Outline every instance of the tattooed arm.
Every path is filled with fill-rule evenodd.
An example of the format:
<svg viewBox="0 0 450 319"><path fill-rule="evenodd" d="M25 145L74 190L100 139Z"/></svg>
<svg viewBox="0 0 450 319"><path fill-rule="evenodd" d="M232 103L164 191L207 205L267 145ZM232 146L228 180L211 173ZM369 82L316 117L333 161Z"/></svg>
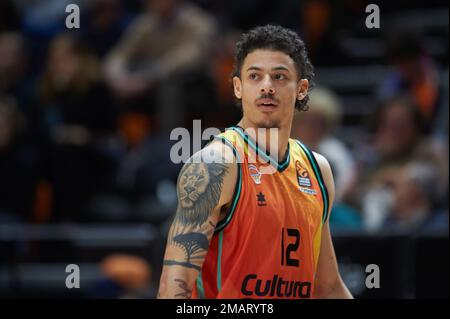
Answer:
<svg viewBox="0 0 450 319"><path fill-rule="evenodd" d="M160 283L158 298L190 298L194 283L203 264L216 225L221 218L221 210L231 202L237 176L237 166L231 149L220 142L213 142L200 152L195 154L184 166L180 172L177 184L178 206L174 220L169 231Z"/></svg>

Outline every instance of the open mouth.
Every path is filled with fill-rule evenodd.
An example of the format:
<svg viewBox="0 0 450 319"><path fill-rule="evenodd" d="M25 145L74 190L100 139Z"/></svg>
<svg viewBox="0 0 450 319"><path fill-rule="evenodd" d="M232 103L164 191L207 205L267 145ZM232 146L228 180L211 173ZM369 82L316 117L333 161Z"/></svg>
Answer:
<svg viewBox="0 0 450 319"><path fill-rule="evenodd" d="M261 103L257 105L264 106L276 106L275 103Z"/></svg>
<svg viewBox="0 0 450 319"><path fill-rule="evenodd" d="M257 106L262 109L265 110L272 110L277 107L277 102L271 99L261 99L257 101Z"/></svg>

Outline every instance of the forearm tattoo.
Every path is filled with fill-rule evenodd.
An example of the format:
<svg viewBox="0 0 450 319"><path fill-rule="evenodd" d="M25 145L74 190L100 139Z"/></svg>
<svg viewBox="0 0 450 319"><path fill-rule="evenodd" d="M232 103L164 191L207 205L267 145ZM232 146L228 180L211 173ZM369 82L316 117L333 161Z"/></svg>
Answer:
<svg viewBox="0 0 450 319"><path fill-rule="evenodd" d="M178 288L180 289L180 292L174 295L176 296L174 297L189 298L191 297L192 289L189 288L187 283L183 280L177 278L173 280L178 284Z"/></svg>

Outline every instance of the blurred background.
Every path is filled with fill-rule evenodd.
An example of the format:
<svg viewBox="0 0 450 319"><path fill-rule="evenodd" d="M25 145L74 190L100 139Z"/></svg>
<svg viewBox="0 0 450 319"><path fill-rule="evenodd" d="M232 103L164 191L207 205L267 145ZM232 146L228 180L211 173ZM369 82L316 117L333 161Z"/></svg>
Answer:
<svg viewBox="0 0 450 319"><path fill-rule="evenodd" d="M167 231L176 206L176 179L181 166L170 162L170 131L177 126L192 130L192 119L202 119L202 130L212 126L222 129L238 122L241 115L234 103L230 81L235 43L242 32L258 24L276 23L297 31L305 41L316 72L316 87L311 93L310 111L296 114L292 135L327 157L334 171L337 194L330 222L342 277L356 298L448 298L448 145L449 103L448 64L449 10L447 1L378 1L381 20L379 29L366 27L366 6L373 1L353 0L334 1L198 0L0 0L0 298L154 298L157 290ZM81 11L80 29L65 28L66 4L77 3ZM381 273L381 289L366 289L366 267L377 263ZM67 264L79 264L81 278L80 289L66 289Z"/></svg>

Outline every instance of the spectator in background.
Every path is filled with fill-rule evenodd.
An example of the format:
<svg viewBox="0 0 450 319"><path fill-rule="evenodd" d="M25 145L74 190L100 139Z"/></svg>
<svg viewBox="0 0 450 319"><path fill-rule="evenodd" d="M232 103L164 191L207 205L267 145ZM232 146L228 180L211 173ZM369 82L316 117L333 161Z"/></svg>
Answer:
<svg viewBox="0 0 450 319"><path fill-rule="evenodd" d="M379 230L389 213L390 205L393 200L393 176L406 165L417 160L426 162L436 171L434 184L435 198L443 198L443 190L448 187L448 166L445 154L421 132L421 117L419 109L415 107L414 100L409 97L397 97L388 101L379 108L374 137L371 146L365 149L360 149L358 153L365 156L361 163L364 173L361 182L363 186L361 195L365 226L370 230Z"/></svg>
<svg viewBox="0 0 450 319"><path fill-rule="evenodd" d="M228 30L222 30L215 46L213 55L212 70L213 79L215 86L215 91L217 95L217 104L219 107L219 111L214 116L214 122L212 126L220 128L225 128L229 123L238 122L241 116L241 112L239 108L236 107L236 101L230 93L231 88L230 81L230 75L232 74L234 65L234 56L235 44L240 34L235 30L232 29Z"/></svg>
<svg viewBox="0 0 450 319"><path fill-rule="evenodd" d="M409 231L428 230L433 231L444 230L448 232L448 212L441 211L436 205L438 201L439 189L438 180L439 182L438 170L431 163L420 161L411 161L402 167L392 175L393 196L389 214L383 227L405 231Z"/></svg>
<svg viewBox="0 0 450 319"><path fill-rule="evenodd" d="M128 14L123 7L123 5L120 0L95 0L90 3L86 15L86 23L81 30L84 40L94 51L99 58L103 58L106 53L109 52L120 38L130 19Z"/></svg>
<svg viewBox="0 0 450 319"><path fill-rule="evenodd" d="M334 3L331 1L319 0L303 1L299 13L301 24L299 31L302 35L311 53L311 57L313 64L322 66L329 65L340 65L348 63L347 54L343 46L342 35L345 21L337 19L340 15L337 13L345 8L345 14L349 15L352 11L348 3L344 2ZM360 15L361 10L356 14Z"/></svg>
<svg viewBox="0 0 450 319"><path fill-rule="evenodd" d="M360 216L355 210L344 203L349 203L349 196L355 187L357 179L355 161L351 152L346 145L334 136L336 130L340 123L342 114L342 107L338 96L326 88L316 87L310 93L309 110L306 112L297 112L295 116L292 132L293 138L298 138L304 143L309 146L312 150L324 155L329 161L335 177L336 190L335 199L336 203L334 206L332 216L330 221L334 226L359 227L360 223Z"/></svg>
<svg viewBox="0 0 450 319"><path fill-rule="evenodd" d="M378 118L376 121L376 128L374 138L374 143L376 155L375 161L376 167L385 166L391 163L405 163L415 156L439 163L438 159L442 158L440 153L434 149L434 144L430 143L427 136L422 132L423 122L422 118L413 98L406 96L399 96L385 102L378 111Z"/></svg>
<svg viewBox="0 0 450 319"><path fill-rule="evenodd" d="M379 97L383 100L390 99L398 95L407 94L412 97L418 110L424 125L424 129L429 130L433 124L439 103L439 76L435 65L425 48L420 34L411 30L396 30L389 34L387 41L387 52L391 68L385 80L381 83L378 93Z"/></svg>
<svg viewBox="0 0 450 319"><path fill-rule="evenodd" d="M194 75L194 69L204 72L207 65L215 28L215 22L213 18L192 4L181 0L144 0L145 12L137 17L127 30L119 43L107 57L105 68L108 81L114 92L123 98L134 101L144 111L159 114L162 131L168 131L175 127L182 125L187 102L201 105L210 101L202 101L195 92L199 92L199 85L194 85L183 97L182 92L187 80ZM153 101L149 101L148 95L153 96ZM207 87L209 83L202 83Z"/></svg>
<svg viewBox="0 0 450 319"><path fill-rule="evenodd" d="M33 137L36 117L34 103L34 89L35 81L28 73L28 56L25 41L21 34L17 32L0 33L0 94L12 96L16 100L17 106L24 114L28 121L27 129L30 131L30 137Z"/></svg>
<svg viewBox="0 0 450 319"><path fill-rule="evenodd" d="M14 0L14 4L20 14L21 21L20 28L21 33L25 36L28 51L33 53L29 55L29 66L33 73L38 74L42 72L43 65L42 61L46 60L46 52L50 43L58 34L67 30L65 20L68 15L65 8L70 4L75 4L79 6L81 18L80 19L81 27L83 27L83 10L88 2L88 0L35 0L31 1L27 0Z"/></svg>
<svg viewBox="0 0 450 319"><path fill-rule="evenodd" d="M108 147L111 136L116 132L116 109L107 88L102 82L100 65L98 60L94 54L88 50L80 40L72 35L62 34L54 39L50 47L45 71L41 78L39 94L39 101L41 109L44 113L43 118L44 129L49 139L49 148L46 153L50 155L49 162L49 176L54 188L54 195L53 216L55 220L66 220L79 221L88 218L88 205L92 195L103 190L111 181L114 163L109 156Z"/></svg>
<svg viewBox="0 0 450 319"><path fill-rule="evenodd" d="M25 42L24 37L18 32L5 32L0 34L0 94L11 96L15 99L17 106L27 120L26 130L24 133L24 138L28 139L30 142L37 143L38 132L38 116L35 103L35 87L36 85L35 76L30 74L29 62L30 58L29 49Z"/></svg>
<svg viewBox="0 0 450 319"><path fill-rule="evenodd" d="M0 96L0 223L15 222L30 222L33 205L34 193L37 180L37 164L36 151L34 147L26 143L23 134L26 124L24 116L20 111L12 97Z"/></svg>

